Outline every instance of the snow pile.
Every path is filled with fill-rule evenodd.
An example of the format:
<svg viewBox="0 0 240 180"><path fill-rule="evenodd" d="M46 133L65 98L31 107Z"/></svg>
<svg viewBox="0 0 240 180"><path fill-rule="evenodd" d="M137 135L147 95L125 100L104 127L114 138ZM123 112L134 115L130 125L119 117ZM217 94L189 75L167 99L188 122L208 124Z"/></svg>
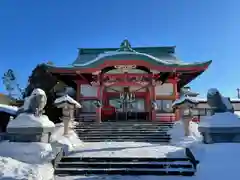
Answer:
<svg viewBox="0 0 240 180"><path fill-rule="evenodd" d="M200 127L240 127L240 120L238 116L237 115L230 112L225 112L223 113L217 113L211 116L203 118L199 124Z"/></svg>
<svg viewBox="0 0 240 180"><path fill-rule="evenodd" d="M184 137L184 127L182 121L179 121L174 124L173 129L172 127L169 131L169 135L170 134L172 138L171 143L177 145L184 145L184 147L188 147L188 145L194 142L200 142L202 141L202 137L199 131L198 130L198 124L194 122L190 121L190 136L186 137L185 135Z"/></svg>
<svg viewBox="0 0 240 180"><path fill-rule="evenodd" d="M225 144L224 142L219 144L206 144L208 145L200 144L205 151L204 156L197 160L200 160L200 164L197 167L196 175L191 177L177 176L120 176L96 175L88 176L90 175L84 176L76 176L56 177L56 180L104 180L157 180L161 179L162 180L225 180L227 179L236 180L240 179L239 168L239 164L240 158L239 154L240 150L240 144L234 143L236 144L229 143Z"/></svg>
<svg viewBox="0 0 240 180"><path fill-rule="evenodd" d="M49 164L28 164L11 158L1 157L0 155L0 179L5 180L52 180L54 171L52 166L49 162Z"/></svg>
<svg viewBox="0 0 240 180"><path fill-rule="evenodd" d="M235 111L234 114L236 114L239 118L240 116L240 111Z"/></svg>
<svg viewBox="0 0 240 180"><path fill-rule="evenodd" d="M49 118L45 115L39 116L35 116L34 114L30 114L22 113L21 114L17 116L14 120L9 122L8 127L9 128L19 128L36 127L53 127L51 128L55 127L54 123L48 119Z"/></svg>
<svg viewBox="0 0 240 180"><path fill-rule="evenodd" d="M21 143L9 142L5 141L0 143L0 179L15 179L38 180L51 180L53 177L53 168L51 162L53 158L53 154L52 149L50 144L44 143Z"/></svg>
<svg viewBox="0 0 240 180"><path fill-rule="evenodd" d="M74 106L77 108L81 108L81 105L76 101L74 99L67 95L64 95L64 96L57 98L54 102L54 104L59 104L67 102L70 104L76 105Z"/></svg>
<svg viewBox="0 0 240 180"><path fill-rule="evenodd" d="M184 134L184 127L182 122L181 121L177 121L179 122L176 122L172 129L169 130L169 134L170 134L172 138L171 141L171 145L173 145L177 147L182 147L186 148L186 147L190 148L196 158L199 159L204 155L204 150L201 145L202 145L202 136L200 132L198 130L198 124L194 122L190 121L190 136L186 137Z"/></svg>
<svg viewBox="0 0 240 180"><path fill-rule="evenodd" d="M75 150L78 147L82 145L82 141L80 140L78 136L74 131L75 130L69 130L69 134L66 136L63 135L64 131L64 127L63 123L60 123L55 125L55 131L52 133L51 138L51 142L53 149L55 153L59 151L59 148L64 148L64 152L67 153L68 153Z"/></svg>
<svg viewBox="0 0 240 180"><path fill-rule="evenodd" d="M87 143L87 141L83 146L79 148L72 152L69 156L74 157L161 157L163 158L168 156L175 157L184 156L184 149L181 147L172 146L172 145L155 144L144 142L98 142L90 143L92 142ZM181 153L181 155L178 154Z"/></svg>
<svg viewBox="0 0 240 180"><path fill-rule="evenodd" d="M29 143L11 142L5 141L0 143L0 156L6 157L10 157L17 160L27 163L36 164L47 162L50 162L53 157L53 154L51 145L47 143L41 143L35 142Z"/></svg>
<svg viewBox="0 0 240 180"><path fill-rule="evenodd" d="M12 115L16 115L17 111L18 111L18 107L14 106L7 105L3 104L0 104L0 112L5 112Z"/></svg>

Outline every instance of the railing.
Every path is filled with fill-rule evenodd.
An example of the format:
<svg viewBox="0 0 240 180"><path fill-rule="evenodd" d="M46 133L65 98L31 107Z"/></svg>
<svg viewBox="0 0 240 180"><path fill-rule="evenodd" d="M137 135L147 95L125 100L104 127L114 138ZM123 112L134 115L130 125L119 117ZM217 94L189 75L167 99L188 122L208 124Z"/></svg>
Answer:
<svg viewBox="0 0 240 180"><path fill-rule="evenodd" d="M162 113L163 114L157 113L156 116L156 121L158 121L171 122L176 121L176 117L175 114L171 113L166 114Z"/></svg>
<svg viewBox="0 0 240 180"><path fill-rule="evenodd" d="M52 161L52 162L54 169L56 168L58 164L61 160L62 158L65 154L64 150L62 147L59 152L58 152L56 156Z"/></svg>
<svg viewBox="0 0 240 180"><path fill-rule="evenodd" d="M96 121L96 113L82 113L80 112L78 116L74 119L76 119L76 121L81 122L91 122Z"/></svg>
<svg viewBox="0 0 240 180"><path fill-rule="evenodd" d="M197 160L196 159L193 154L191 150L188 148L185 149L185 154L189 159L189 160L192 164L195 170L196 170L197 166L200 162Z"/></svg>
<svg viewBox="0 0 240 180"><path fill-rule="evenodd" d="M3 141L10 140L11 137L5 132L1 132L0 135L0 141Z"/></svg>

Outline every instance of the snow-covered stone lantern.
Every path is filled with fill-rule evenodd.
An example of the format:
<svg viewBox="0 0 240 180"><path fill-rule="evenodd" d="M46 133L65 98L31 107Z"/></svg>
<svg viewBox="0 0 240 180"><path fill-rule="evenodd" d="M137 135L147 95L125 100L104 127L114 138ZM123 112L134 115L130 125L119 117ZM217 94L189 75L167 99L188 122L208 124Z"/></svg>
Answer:
<svg viewBox="0 0 240 180"><path fill-rule="evenodd" d="M70 126L72 126L72 123L74 119L74 115L75 109L80 108L81 108L81 105L76 101L74 99L67 95L64 95L64 96L57 98L54 102L54 103L58 108L62 108L62 111L63 115L61 119L63 121L64 125L64 135L68 135Z"/></svg>
<svg viewBox="0 0 240 180"><path fill-rule="evenodd" d="M175 100L172 105L172 108L175 109L179 109L180 117L183 123L184 127L185 136L189 136L190 134L189 126L190 122L193 117L193 109L198 103L198 102L195 97L191 97L186 94L182 94L179 99Z"/></svg>

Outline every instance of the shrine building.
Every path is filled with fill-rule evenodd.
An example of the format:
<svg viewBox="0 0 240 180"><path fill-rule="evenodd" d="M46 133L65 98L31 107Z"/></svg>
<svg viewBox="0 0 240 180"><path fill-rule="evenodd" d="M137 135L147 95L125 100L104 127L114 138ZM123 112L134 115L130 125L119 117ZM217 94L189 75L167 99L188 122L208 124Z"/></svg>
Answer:
<svg viewBox="0 0 240 180"><path fill-rule="evenodd" d="M61 81L69 86L74 88L76 92L75 98L82 106L78 116L84 118L90 117L94 120L98 122L110 120L114 121L138 119L150 121L171 121L179 119L177 110L173 111L172 106L172 102L179 97L180 89L189 83L206 70L212 61L188 63L180 61L175 55L175 46L159 47L132 47L128 41L124 39L119 48L83 48L79 49L78 55L75 61L70 65L62 67L57 67L53 65L46 64L48 70Z"/></svg>

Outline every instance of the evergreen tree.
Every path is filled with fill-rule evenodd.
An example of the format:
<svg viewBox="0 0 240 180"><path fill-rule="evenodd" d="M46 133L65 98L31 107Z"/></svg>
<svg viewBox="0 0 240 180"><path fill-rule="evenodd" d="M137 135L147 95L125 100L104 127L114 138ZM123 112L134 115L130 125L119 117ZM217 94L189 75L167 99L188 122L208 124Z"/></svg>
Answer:
<svg viewBox="0 0 240 180"><path fill-rule="evenodd" d="M54 88L58 81L57 78L47 71L47 68L45 64L39 64L33 70L28 80L28 84L26 88L24 93L24 97L29 96L34 89L36 88L40 88L45 91L47 98L47 104L45 108L46 114L47 116L48 114L49 119L56 123L57 122L59 122L59 118L61 115L61 110L57 108L53 105L54 100L56 99L56 95L54 91Z"/></svg>
<svg viewBox="0 0 240 180"><path fill-rule="evenodd" d="M3 83L5 86L6 91L8 91L8 93L9 97L13 98L17 98L17 97L21 96L21 91L22 93L20 86L17 82L17 79L15 74L13 70L12 69L8 69L3 75L2 79Z"/></svg>

